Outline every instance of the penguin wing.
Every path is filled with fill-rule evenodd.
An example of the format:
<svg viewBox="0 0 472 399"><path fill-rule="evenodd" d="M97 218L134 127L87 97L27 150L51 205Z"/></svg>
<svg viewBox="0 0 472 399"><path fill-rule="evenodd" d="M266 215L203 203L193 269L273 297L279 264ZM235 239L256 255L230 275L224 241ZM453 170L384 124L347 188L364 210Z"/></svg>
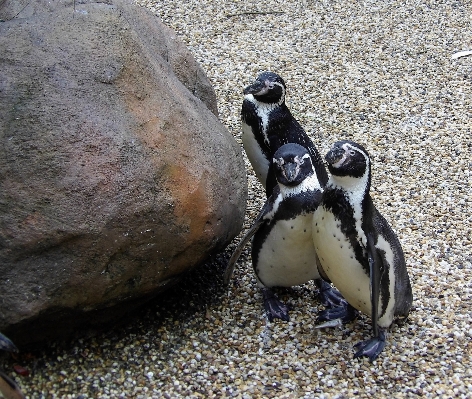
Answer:
<svg viewBox="0 0 472 399"><path fill-rule="evenodd" d="M255 106L253 103L246 99L244 99L242 104L241 111L241 120L246 123L250 125L251 125L250 121L256 119L255 114L256 116L256 111Z"/></svg>
<svg viewBox="0 0 472 399"><path fill-rule="evenodd" d="M384 267L375 245L374 233L370 232L366 235L367 239L367 244L368 260L370 271L370 286L371 308L371 316L374 336L378 336L379 332L378 327L378 322L379 316L378 311L380 295L380 282Z"/></svg>
<svg viewBox="0 0 472 399"><path fill-rule="evenodd" d="M411 285L401 244L397 236L385 218L375 209L373 220L373 223L376 227L377 235L382 237L389 245L392 251L394 258L392 267L394 267L395 279L394 298L395 296L395 316L404 317L408 316L413 301L413 297ZM381 258L383 259L385 255L381 254Z"/></svg>
<svg viewBox="0 0 472 399"><path fill-rule="evenodd" d="M316 253L315 263L317 267L317 269L322 279L329 283L331 283L331 281L327 275L321 263L317 254Z"/></svg>
<svg viewBox="0 0 472 399"><path fill-rule="evenodd" d="M262 123L259 116L257 114L256 108L254 104L248 100L244 99L241 110L241 121L251 127L252 131L262 150L264 154L270 157L270 150L265 141L264 137L262 133Z"/></svg>
<svg viewBox="0 0 472 399"><path fill-rule="evenodd" d="M0 393L7 399L25 399L25 397L16 383L6 375L2 372L0 370Z"/></svg>
<svg viewBox="0 0 472 399"><path fill-rule="evenodd" d="M270 214L274 206L275 198L277 198L279 192L278 186L273 190L273 195L269 197L264 205L261 210L254 223L246 233L237 246L232 255L229 261L224 274L223 283L226 287L228 285L233 273L235 265L241 254L245 246L256 233L264 223L267 223L266 215Z"/></svg>
<svg viewBox="0 0 472 399"><path fill-rule="evenodd" d="M263 222L263 219L259 216L254 223L246 233L237 246L232 255L229 261L224 274L223 283L226 287L228 285L233 273L235 265L241 254L245 246L259 229Z"/></svg>

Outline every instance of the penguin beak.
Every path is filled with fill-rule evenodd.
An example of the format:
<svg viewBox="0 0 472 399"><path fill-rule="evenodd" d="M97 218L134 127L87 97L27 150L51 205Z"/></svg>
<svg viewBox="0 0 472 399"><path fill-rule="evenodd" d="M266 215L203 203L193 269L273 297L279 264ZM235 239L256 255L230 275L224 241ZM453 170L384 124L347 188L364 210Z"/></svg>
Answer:
<svg viewBox="0 0 472 399"><path fill-rule="evenodd" d="M255 82L245 88L243 92L244 95L251 94L260 95L264 94L268 91L268 87L265 81L256 80Z"/></svg>
<svg viewBox="0 0 472 399"><path fill-rule="evenodd" d="M285 177L288 183L290 183L294 182L297 177L299 173L299 168L300 170L299 164L290 162L288 162L281 166L283 174Z"/></svg>
<svg viewBox="0 0 472 399"><path fill-rule="evenodd" d="M333 165L343 159L343 158L345 154L345 150L341 147L336 147L338 146L331 148L331 150L326 154L325 159L329 165Z"/></svg>

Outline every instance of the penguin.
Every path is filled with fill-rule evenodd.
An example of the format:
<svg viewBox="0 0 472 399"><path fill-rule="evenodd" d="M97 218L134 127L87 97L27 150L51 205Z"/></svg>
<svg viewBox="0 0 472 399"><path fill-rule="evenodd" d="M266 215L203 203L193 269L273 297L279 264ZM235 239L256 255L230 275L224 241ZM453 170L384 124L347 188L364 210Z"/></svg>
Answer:
<svg viewBox="0 0 472 399"><path fill-rule="evenodd" d="M12 399L24 399L25 397L16 383L9 377L0 370L0 392L5 398ZM11 340L4 335L0 333L0 349L11 352L18 352L17 348Z"/></svg>
<svg viewBox="0 0 472 399"><path fill-rule="evenodd" d="M402 247L399 240L386 220L376 208L369 194L371 183L371 160L366 150L361 145L344 139L335 143L325 157L331 176L322 195L321 202L313 216L313 240L323 271L351 306L371 317L373 335L371 339L356 344L357 351L353 357L368 356L371 362L377 358L386 345L386 332L396 318L407 318L412 304L413 296ZM338 316L329 309L320 315L320 320L332 320Z"/></svg>
<svg viewBox="0 0 472 399"><path fill-rule="evenodd" d="M289 308L278 299L270 288L277 287L289 287L303 284L314 279L319 291L319 297L325 306L340 308L345 308L346 316L353 315L354 310L330 284L322 279L318 270L318 260L312 238L312 224L313 214L321 200L322 188L312 163L312 159L307 149L298 144L290 143L281 146L275 153L273 159L274 173L278 183L263 207L255 222L243 238L230 259L224 278L224 284L228 285L236 262L246 244L253 236L252 251L252 262L258 285L262 291L265 311L270 322L277 318L289 321Z"/></svg>
<svg viewBox="0 0 472 399"><path fill-rule="evenodd" d="M289 143L299 144L307 149L312 159L312 163L321 186L325 185L328 180L328 175L320 154L300 124L293 116L285 103L286 87L284 80L278 75L272 72L262 72L254 82L243 90L244 98L241 111L242 131L242 141L245 151L258 179L266 190L266 197L270 196L277 183L272 166L272 160L275 153L282 145Z"/></svg>

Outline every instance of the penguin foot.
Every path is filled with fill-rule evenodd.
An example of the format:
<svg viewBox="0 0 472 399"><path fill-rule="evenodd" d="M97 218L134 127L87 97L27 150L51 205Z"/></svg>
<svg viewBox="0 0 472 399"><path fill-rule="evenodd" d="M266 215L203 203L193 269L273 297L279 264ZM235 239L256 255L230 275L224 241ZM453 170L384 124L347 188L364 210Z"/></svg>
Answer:
<svg viewBox="0 0 472 399"><path fill-rule="evenodd" d="M320 279L315 280L315 284L319 290L318 297L323 306L328 307L332 307L343 306L347 305L347 301L344 298L339 291L326 281L320 278Z"/></svg>
<svg viewBox="0 0 472 399"><path fill-rule="evenodd" d="M359 350L355 353L354 358L362 356L367 356L371 362L377 359L380 354L386 345L386 334L384 330L379 330L379 336L370 339L362 342L357 343L354 347Z"/></svg>
<svg viewBox="0 0 472 399"><path fill-rule="evenodd" d="M281 302L271 290L265 287L262 291L265 311L269 321L272 322L274 318L278 318L284 321L289 321L289 313L290 307Z"/></svg>
<svg viewBox="0 0 472 399"><path fill-rule="evenodd" d="M0 333L0 350L2 350L12 352L18 352L18 350L17 348L11 340L4 335Z"/></svg>
<svg viewBox="0 0 472 399"><path fill-rule="evenodd" d="M358 315L358 311L346 302L346 305L342 306L333 307L329 309L319 312L317 320L319 322L328 322L333 320L340 319L344 323L354 320Z"/></svg>

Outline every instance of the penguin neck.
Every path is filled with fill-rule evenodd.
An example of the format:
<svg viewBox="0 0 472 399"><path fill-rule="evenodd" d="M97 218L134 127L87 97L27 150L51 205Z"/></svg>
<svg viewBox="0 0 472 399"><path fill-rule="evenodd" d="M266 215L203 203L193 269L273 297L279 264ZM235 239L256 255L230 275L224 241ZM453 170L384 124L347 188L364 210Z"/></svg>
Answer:
<svg viewBox="0 0 472 399"><path fill-rule="evenodd" d="M327 184L331 187L340 189L345 192L348 196L353 198L358 197L362 198L369 192L370 188L370 174L367 170L361 177L343 176L339 176L332 174L330 180Z"/></svg>
<svg viewBox="0 0 472 399"><path fill-rule="evenodd" d="M258 109L265 110L265 109L272 110L278 107L283 105L285 101L285 97L283 96L276 102L272 102L270 103L261 101L257 99L252 94L248 94L244 96L244 98L255 105L257 110Z"/></svg>
<svg viewBox="0 0 472 399"><path fill-rule="evenodd" d="M315 173L312 173L299 184L293 187L280 184L279 185L280 192L283 198L287 198L289 197L298 195L305 192L314 191L322 191L322 188Z"/></svg>
<svg viewBox="0 0 472 399"><path fill-rule="evenodd" d="M361 177L357 178L350 176L340 176L332 175L327 185L327 189L334 189L341 190L352 208L356 229L359 235L358 239L360 244L362 244L366 249L367 245L367 239L362 227L363 225L364 199L369 195L370 183L370 174L368 169Z"/></svg>
<svg viewBox="0 0 472 399"><path fill-rule="evenodd" d="M267 130L269 123L270 114L275 110L280 107L284 104L284 96L276 103L267 103L257 100L252 94L248 94L244 96L245 99L254 105L257 114L261 121L262 133L264 137L264 140L268 146L269 145L269 141L267 133Z"/></svg>

